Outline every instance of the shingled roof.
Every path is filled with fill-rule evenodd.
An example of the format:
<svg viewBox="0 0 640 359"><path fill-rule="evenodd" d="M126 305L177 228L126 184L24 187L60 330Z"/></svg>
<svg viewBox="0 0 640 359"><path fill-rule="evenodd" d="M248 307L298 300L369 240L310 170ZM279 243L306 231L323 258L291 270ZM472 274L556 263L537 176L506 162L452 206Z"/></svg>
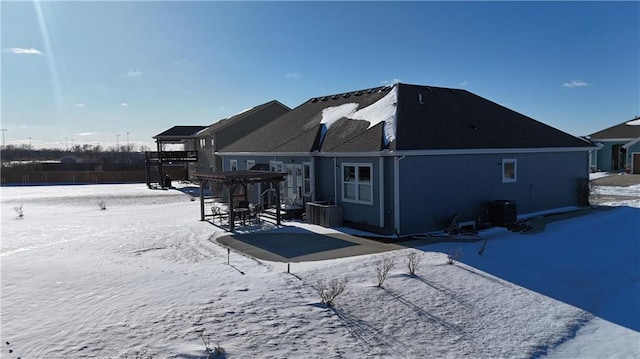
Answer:
<svg viewBox="0 0 640 359"><path fill-rule="evenodd" d="M171 128L153 137L154 139L159 140L163 140L167 141L184 139L193 137L200 131L206 128L208 126L197 126L189 125L187 126L183 125L179 125Z"/></svg>
<svg viewBox="0 0 640 359"><path fill-rule="evenodd" d="M392 85L351 92L312 98L291 111L221 150L225 152L311 152L315 150L323 152L374 152L384 150L472 149L493 148L592 147L589 142L556 129L464 90L404 84Z"/></svg>
<svg viewBox="0 0 640 359"><path fill-rule="evenodd" d="M276 100L273 100L266 103L252 107L223 119L221 119L202 130L197 133L199 135L205 133L215 132L221 129L231 125L254 113L255 113L269 106L274 105L279 106L288 111L290 111L290 108Z"/></svg>
<svg viewBox="0 0 640 359"><path fill-rule="evenodd" d="M619 124L594 133L589 136L591 140L621 139L626 139L628 140L640 137L640 117L636 117L633 119Z"/></svg>
<svg viewBox="0 0 640 359"><path fill-rule="evenodd" d="M390 90L383 88L372 89L312 98L275 120L222 149L224 152L309 152L314 150L317 145L316 141L321 127L322 113L324 109L350 103L356 103L360 107L367 107L380 99ZM369 150L379 150L381 144L377 143L376 147ZM363 120L361 125L365 128L368 124Z"/></svg>

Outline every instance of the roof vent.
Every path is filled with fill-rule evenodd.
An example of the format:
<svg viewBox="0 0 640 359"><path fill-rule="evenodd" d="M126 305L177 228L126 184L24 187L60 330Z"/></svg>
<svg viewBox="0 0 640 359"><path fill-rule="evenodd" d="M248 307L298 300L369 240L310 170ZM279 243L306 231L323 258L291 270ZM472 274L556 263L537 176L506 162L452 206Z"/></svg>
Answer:
<svg viewBox="0 0 640 359"><path fill-rule="evenodd" d="M341 97L346 98L347 98L351 96L350 93L346 93Z"/></svg>
<svg viewBox="0 0 640 359"><path fill-rule="evenodd" d="M326 97L322 97L321 100L322 101L327 101L328 99L328 97L324 96Z"/></svg>
<svg viewBox="0 0 640 359"><path fill-rule="evenodd" d="M309 101L312 103L314 103L318 102L318 99L317 98L313 98Z"/></svg>
<svg viewBox="0 0 640 359"><path fill-rule="evenodd" d="M334 99L334 100L339 98L339 95L334 95L330 98Z"/></svg>
<svg viewBox="0 0 640 359"><path fill-rule="evenodd" d="M368 89L368 94L372 94L375 90L376 89L370 89L369 91Z"/></svg>
<svg viewBox="0 0 640 359"><path fill-rule="evenodd" d="M358 96L360 96L364 93L362 91L358 91L353 95Z"/></svg>

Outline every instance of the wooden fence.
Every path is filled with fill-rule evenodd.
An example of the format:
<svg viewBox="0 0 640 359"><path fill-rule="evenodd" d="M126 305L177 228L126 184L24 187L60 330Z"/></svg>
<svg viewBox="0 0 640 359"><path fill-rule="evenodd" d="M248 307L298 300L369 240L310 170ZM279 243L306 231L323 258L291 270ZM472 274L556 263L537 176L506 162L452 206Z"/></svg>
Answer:
<svg viewBox="0 0 640 359"><path fill-rule="evenodd" d="M115 171L16 171L10 168L2 168L0 175L2 184L53 184L76 183L126 183L145 182L145 170Z"/></svg>

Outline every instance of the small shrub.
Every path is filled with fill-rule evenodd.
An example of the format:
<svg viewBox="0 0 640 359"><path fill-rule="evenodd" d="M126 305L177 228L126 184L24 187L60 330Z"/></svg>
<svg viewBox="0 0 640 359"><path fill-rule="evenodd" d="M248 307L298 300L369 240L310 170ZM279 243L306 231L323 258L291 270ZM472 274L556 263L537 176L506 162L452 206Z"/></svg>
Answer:
<svg viewBox="0 0 640 359"><path fill-rule="evenodd" d="M106 202L102 200L98 202L98 205L101 210L106 210Z"/></svg>
<svg viewBox="0 0 640 359"><path fill-rule="evenodd" d="M128 353L124 355L124 359L129 359L129 354L132 355L131 359L152 359L152 356L147 354L147 348L145 348L140 351L134 351L130 353Z"/></svg>
<svg viewBox="0 0 640 359"><path fill-rule="evenodd" d="M217 343L215 347L212 348L210 344L211 340L210 340L209 336L205 336L204 332L201 333L201 338L203 341L205 348L205 352L207 356L206 359L221 359L225 357L225 352L224 348L219 345L219 343Z"/></svg>
<svg viewBox="0 0 640 359"><path fill-rule="evenodd" d="M452 265L462 257L462 249L460 248L456 248L454 251L448 254L448 258L447 263L451 265Z"/></svg>
<svg viewBox="0 0 640 359"><path fill-rule="evenodd" d="M411 276L415 276L415 271L419 268L422 258L422 253L418 253L417 251L410 251L407 255L406 259L406 263L408 271Z"/></svg>
<svg viewBox="0 0 640 359"><path fill-rule="evenodd" d="M311 285L312 288L316 290L321 299L321 302L329 307L333 306L335 298L339 296L346 288L347 281L346 277L342 279L333 279L326 283L324 280L318 280L316 283Z"/></svg>
<svg viewBox="0 0 640 359"><path fill-rule="evenodd" d="M377 263L375 268L376 270L378 282L377 286L381 288L383 284L387 277L388 273L390 270L395 264L395 259L391 257L387 257Z"/></svg>
<svg viewBox="0 0 640 359"><path fill-rule="evenodd" d="M21 218L24 216L23 205L21 204L14 207L14 210L20 219Z"/></svg>

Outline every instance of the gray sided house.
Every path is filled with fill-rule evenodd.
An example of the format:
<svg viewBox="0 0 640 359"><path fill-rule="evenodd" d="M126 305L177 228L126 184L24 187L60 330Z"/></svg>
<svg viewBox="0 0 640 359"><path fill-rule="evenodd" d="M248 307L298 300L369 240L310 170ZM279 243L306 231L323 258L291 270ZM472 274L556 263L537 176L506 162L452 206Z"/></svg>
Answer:
<svg viewBox="0 0 640 359"><path fill-rule="evenodd" d="M273 100L220 120L197 133L197 149L199 154L196 171L199 173L210 173L217 172L222 170L222 158L216 155L216 151L232 143L241 137L265 125L280 116L290 111L290 108L277 101Z"/></svg>
<svg viewBox="0 0 640 359"><path fill-rule="evenodd" d="M590 164L592 171L607 171L605 172L625 171L640 175L640 116L633 119L594 133L588 136L592 142L599 147L592 155L590 160Z"/></svg>
<svg viewBox="0 0 640 359"><path fill-rule="evenodd" d="M403 236L443 229L448 218L457 213L461 222L487 221L487 204L492 201L507 200L515 204L519 214L585 204L585 190L588 186L588 171L589 151L595 149L591 143L551 127L464 90L404 84L388 86L312 98L284 115L219 150L224 170L244 169L250 165L289 173L281 195L294 202L326 201L340 206L345 224L374 232ZM254 189L252 201L261 200L257 195L262 189Z"/></svg>

